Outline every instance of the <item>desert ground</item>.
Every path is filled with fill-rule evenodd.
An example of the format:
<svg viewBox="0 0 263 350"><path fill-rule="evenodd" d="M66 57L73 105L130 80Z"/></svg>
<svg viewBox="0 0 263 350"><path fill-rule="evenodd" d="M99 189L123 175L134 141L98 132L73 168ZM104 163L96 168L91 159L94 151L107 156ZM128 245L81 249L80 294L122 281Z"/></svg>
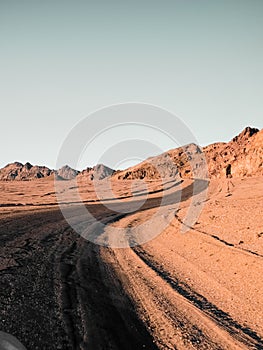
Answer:
<svg viewBox="0 0 263 350"><path fill-rule="evenodd" d="M119 239L106 234L113 228L120 227L129 232L140 234L140 224L150 222L149 232L156 228L161 219L168 222L164 230L145 243L120 249L95 244L77 234L63 216L57 203L54 182L50 177L31 181L0 181L0 195L1 211L0 215L1 245L0 257L1 295L0 329L17 337L28 350L43 349L167 349L263 349L263 279L262 176L226 179L212 179L208 184L208 192L203 200L201 214L196 222L183 233L181 228L188 225L184 221L193 199L193 179L184 179L178 182L162 184L157 180L145 182L129 180L113 181L112 188L115 199L103 188L105 180L101 181L99 199L91 182L78 182L78 192L86 207L98 220L97 239ZM127 208L139 200L145 201L140 209L120 215L113 209L116 201L121 208ZM158 212L161 198L166 198L162 212ZM69 191L65 198L72 198L70 191L75 188L67 181ZM206 190L207 186L200 183L198 193ZM78 204L74 203L74 215L78 215ZM177 194L179 190L182 194L179 202ZM112 204L111 208L106 207L108 202ZM101 229L100 221L105 225Z"/></svg>

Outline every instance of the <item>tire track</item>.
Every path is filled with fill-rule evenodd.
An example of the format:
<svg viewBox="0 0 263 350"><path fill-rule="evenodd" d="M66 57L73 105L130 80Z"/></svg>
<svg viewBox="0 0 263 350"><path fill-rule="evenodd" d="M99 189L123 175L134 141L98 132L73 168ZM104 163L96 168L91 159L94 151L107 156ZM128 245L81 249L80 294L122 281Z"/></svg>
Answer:
<svg viewBox="0 0 263 350"><path fill-rule="evenodd" d="M24 343L28 350L53 350L58 349L69 350L96 349L128 350L141 349L158 350L152 338L144 324L137 316L134 306L122 289L122 285L112 270L102 258L100 248L86 241L74 232L61 217L61 213L56 210L31 215L27 212L4 220L4 234L1 242L4 259L9 256L15 260L16 266L10 265L0 272L1 282L4 289L1 295L0 327L4 330L15 335ZM17 225L22 228L17 230ZM8 243L8 252L6 249Z"/></svg>
<svg viewBox="0 0 263 350"><path fill-rule="evenodd" d="M200 233L216 240L228 247L230 247L239 251L243 253L254 255L258 257L263 258L263 255L248 249L239 247L236 245L225 240L214 234L209 234L209 233L191 226L185 224L181 218L180 219L176 212L175 215L175 217L178 221L180 223L188 228L192 230Z"/></svg>
<svg viewBox="0 0 263 350"><path fill-rule="evenodd" d="M178 293L191 303L203 313L205 314L215 321L220 327L224 329L233 337L237 340L241 342L245 345L250 349L263 350L263 339L255 332L248 327L242 326L237 322L228 314L219 308L208 300L203 296L193 290L185 283L173 277L166 271L155 261L154 262L153 257L148 255L147 252L140 247L135 247L137 248L132 248L138 257L159 276L164 280Z"/></svg>
<svg viewBox="0 0 263 350"><path fill-rule="evenodd" d="M80 349L94 349L98 350L111 349L128 349L126 350L142 349L157 350L152 338L141 321L137 316L133 306L128 297L123 291L122 286L117 277L107 263L103 260L100 247L85 241L81 241L80 250L80 256L76 265L77 275L78 276L76 280L79 297L80 311L82 318L82 324L84 328L83 338Z"/></svg>

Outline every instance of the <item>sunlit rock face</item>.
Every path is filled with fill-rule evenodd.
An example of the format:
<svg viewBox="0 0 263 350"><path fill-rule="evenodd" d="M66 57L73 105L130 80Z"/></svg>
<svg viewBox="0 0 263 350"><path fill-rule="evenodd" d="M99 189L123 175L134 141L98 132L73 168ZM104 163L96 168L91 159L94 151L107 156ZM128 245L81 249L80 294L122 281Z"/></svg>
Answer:
<svg viewBox="0 0 263 350"><path fill-rule="evenodd" d="M204 148L208 165L210 177L216 177L218 178L226 175L226 169L228 165L231 165L231 175L237 177L252 176L263 175L263 170L262 166L263 158L263 130L259 131L258 129L247 127L237 136L228 143L215 143Z"/></svg>

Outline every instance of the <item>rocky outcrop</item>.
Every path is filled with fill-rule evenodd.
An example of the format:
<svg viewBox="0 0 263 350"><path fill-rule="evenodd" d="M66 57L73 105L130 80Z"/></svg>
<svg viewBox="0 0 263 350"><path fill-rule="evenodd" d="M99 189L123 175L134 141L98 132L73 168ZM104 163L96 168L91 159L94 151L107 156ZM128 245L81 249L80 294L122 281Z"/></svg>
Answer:
<svg viewBox="0 0 263 350"><path fill-rule="evenodd" d="M250 139L250 137L259 132L259 129L250 127L246 127L239 135L234 137L232 141L240 144L246 142Z"/></svg>
<svg viewBox="0 0 263 350"><path fill-rule="evenodd" d="M206 177L215 178L226 177L226 172L227 166L230 171L231 175L239 177L246 176L252 176L263 175L263 170L262 166L263 158L263 130L260 131L255 128L247 127L237 136L227 143L215 143L203 148L202 152L200 147L194 144L190 144L183 147L177 148L164 153L156 157L150 158L143 162L133 167L127 169L123 171L117 172L115 176L119 179L148 179L150 180L163 178L164 179L179 176L183 178L202 178Z"/></svg>
<svg viewBox="0 0 263 350"><path fill-rule="evenodd" d="M237 177L252 176L263 175L263 169L262 165L263 161L263 130L259 131L258 129L246 127L239 135L235 137L228 143L216 143L208 146L203 149L205 153L209 170L210 177L215 177L217 178L226 176L226 168L230 166L232 176Z"/></svg>
<svg viewBox="0 0 263 350"><path fill-rule="evenodd" d="M194 168L195 177L207 177L203 171L204 167L202 167L205 161L201 151L200 147L194 144L190 144L183 147L177 148L164 153L158 156L150 158L134 167L132 167L126 170L116 173L116 177L119 179L148 179L146 180L164 179L184 177L192 177L192 168Z"/></svg>

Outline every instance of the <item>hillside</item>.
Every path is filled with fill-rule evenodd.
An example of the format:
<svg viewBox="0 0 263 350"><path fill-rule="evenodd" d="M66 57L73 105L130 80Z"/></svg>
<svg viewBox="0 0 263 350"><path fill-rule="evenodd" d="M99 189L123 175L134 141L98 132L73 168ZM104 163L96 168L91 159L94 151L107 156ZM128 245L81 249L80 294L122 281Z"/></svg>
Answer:
<svg viewBox="0 0 263 350"><path fill-rule="evenodd" d="M262 165L263 161L263 129L259 131L258 129L247 127L237 136L227 143L215 143L204 148L204 152L205 152L210 175L212 177L218 177L225 176L226 165L231 164L231 172L233 176L238 177L250 176L263 175L263 169Z"/></svg>
<svg viewBox="0 0 263 350"><path fill-rule="evenodd" d="M194 177L205 176L205 170L202 166L206 160L208 172L210 178L216 178L225 177L227 165L231 165L231 175L238 177L263 175L263 170L262 166L263 158L263 128L260 132L258 129L247 127L237 136L227 143L215 143L203 148L203 156L199 146L192 144L171 150L160 155L146 160L135 166L119 172L115 176L119 179L152 179L167 178L177 176L184 178L190 178Z"/></svg>

